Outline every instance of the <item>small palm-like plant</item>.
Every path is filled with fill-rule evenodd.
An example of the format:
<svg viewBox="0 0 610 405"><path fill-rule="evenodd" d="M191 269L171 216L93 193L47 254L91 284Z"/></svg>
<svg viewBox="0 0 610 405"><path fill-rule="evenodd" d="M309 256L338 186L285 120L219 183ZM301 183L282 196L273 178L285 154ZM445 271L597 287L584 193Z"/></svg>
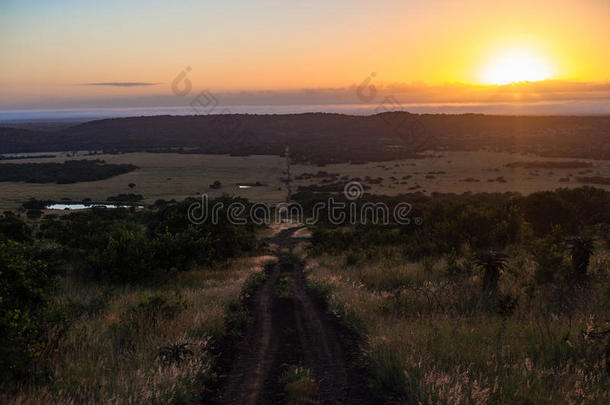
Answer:
<svg viewBox="0 0 610 405"><path fill-rule="evenodd" d="M571 252L573 278L579 280L583 280L586 278L591 256L594 250L594 239L586 237L575 237L567 241L570 248L570 254Z"/></svg>
<svg viewBox="0 0 610 405"><path fill-rule="evenodd" d="M486 295L490 296L496 294L498 289L498 282L500 275L500 271L506 266L506 262L509 256L501 252L493 251L487 251L485 252L481 252L475 255L475 264L483 268L485 271L483 279L483 290Z"/></svg>

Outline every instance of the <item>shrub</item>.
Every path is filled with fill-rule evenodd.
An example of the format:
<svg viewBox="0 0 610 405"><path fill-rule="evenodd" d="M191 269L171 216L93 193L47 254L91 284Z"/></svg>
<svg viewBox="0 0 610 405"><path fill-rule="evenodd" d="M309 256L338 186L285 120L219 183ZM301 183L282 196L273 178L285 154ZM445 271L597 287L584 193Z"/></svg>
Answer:
<svg viewBox="0 0 610 405"><path fill-rule="evenodd" d="M10 239L19 242L25 242L31 240L31 231L25 222L11 212L8 211L4 213L4 216L0 217L0 241Z"/></svg>
<svg viewBox="0 0 610 405"><path fill-rule="evenodd" d="M42 211L37 209L31 209L27 211L26 214L29 219L37 219L41 217L42 215Z"/></svg>
<svg viewBox="0 0 610 405"><path fill-rule="evenodd" d="M41 262L34 259L27 248L15 242L0 242L0 378L5 379L23 377L31 372L34 365L39 359L43 350L44 338L48 326L49 306L48 292L53 284L46 272L46 266Z"/></svg>
<svg viewBox="0 0 610 405"><path fill-rule="evenodd" d="M157 278L164 279L170 271L187 269L195 264L204 265L212 265L249 250L257 245L252 224L236 225L229 222L224 211L219 214L219 220L216 224L211 221L198 225L191 223L187 214L189 207L193 200L180 203L170 203L162 205L158 211L134 211L121 208L111 210L93 209L59 217L42 219L40 227L40 237L59 243L74 262L84 260L89 266L76 268L84 277L117 283L138 282ZM222 203L227 206L235 199L225 198Z"/></svg>
<svg viewBox="0 0 610 405"><path fill-rule="evenodd" d="M443 270L444 273L447 277L454 278L458 277L464 274L465 272L458 262L458 256L456 251L452 250L446 257L446 264Z"/></svg>
<svg viewBox="0 0 610 405"><path fill-rule="evenodd" d="M109 236L103 248L96 251L88 257L88 261L93 269L95 277L100 280L104 280L114 282L134 282L143 280L159 274L159 269L155 259L155 249L154 242L148 239L143 231L136 229L118 229Z"/></svg>
<svg viewBox="0 0 610 405"><path fill-rule="evenodd" d="M538 284L543 284L553 282L559 274L563 276L567 274L567 267L565 262L564 247L562 237L563 233L560 227L555 227L551 233L547 237L535 241L530 244L529 249L533 256L536 266L534 274L534 281Z"/></svg>
<svg viewBox="0 0 610 405"><path fill-rule="evenodd" d="M564 256L561 250L557 249L557 247L553 245L548 247L548 250L541 251L537 253L534 259L536 263L534 276L536 284L543 284L553 282L555 279L557 274L562 274L564 267Z"/></svg>

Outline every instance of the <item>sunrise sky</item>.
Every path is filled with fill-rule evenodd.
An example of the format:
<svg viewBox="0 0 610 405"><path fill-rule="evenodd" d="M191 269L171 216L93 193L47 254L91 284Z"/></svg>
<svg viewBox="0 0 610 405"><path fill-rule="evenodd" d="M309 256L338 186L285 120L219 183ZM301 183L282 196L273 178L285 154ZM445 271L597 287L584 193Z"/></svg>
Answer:
<svg viewBox="0 0 610 405"><path fill-rule="evenodd" d="M297 102L315 92L317 103L330 93L329 102L350 102L334 93L360 85L371 73L378 89L396 89L407 98L405 102L483 102L499 97L503 100L591 100L608 103L610 75L610 0L514 0L510 1L464 0L391 1L317 0L295 2L282 0L200 1L24 1L0 0L0 109L73 107L124 100L119 105L150 105L172 96L171 81L188 66L188 77L194 88L224 95L238 104L264 94L268 103L278 91L277 102L290 93ZM534 86L504 85L514 81L532 81L547 80L546 85Z"/></svg>

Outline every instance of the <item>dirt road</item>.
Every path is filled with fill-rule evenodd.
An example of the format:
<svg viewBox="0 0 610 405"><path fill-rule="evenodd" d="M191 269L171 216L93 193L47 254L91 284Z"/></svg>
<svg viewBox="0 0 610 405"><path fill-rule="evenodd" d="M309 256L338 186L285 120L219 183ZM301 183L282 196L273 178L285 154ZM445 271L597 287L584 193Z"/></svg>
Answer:
<svg viewBox="0 0 610 405"><path fill-rule="evenodd" d="M302 263L290 254L297 241L292 235L298 229L292 228L281 232L268 241L278 246L279 251L290 252L281 256L279 262L270 268L267 280L254 295L251 312L253 319L240 346L220 399L223 404L270 404L285 403L287 398L281 378L290 365L308 368L316 386L313 395L320 404L353 404L366 403L366 381L360 365L360 351L336 318L325 310L307 291Z"/></svg>

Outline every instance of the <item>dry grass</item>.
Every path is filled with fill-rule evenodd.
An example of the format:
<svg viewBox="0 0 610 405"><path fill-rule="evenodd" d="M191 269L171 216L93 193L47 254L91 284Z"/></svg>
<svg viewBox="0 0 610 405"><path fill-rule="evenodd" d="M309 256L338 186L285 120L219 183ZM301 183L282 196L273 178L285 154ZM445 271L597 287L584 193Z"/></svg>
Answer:
<svg viewBox="0 0 610 405"><path fill-rule="evenodd" d="M484 151L448 151L436 152L428 159L407 159L395 161L369 163L360 165L340 164L330 164L323 167L314 167L307 165L296 165L293 172L296 176L306 173L316 173L321 170L331 173L337 173L341 176L356 177L363 179L368 176L372 178L383 177L381 185L371 185L367 192L374 194L394 195L417 191L428 193L437 192L443 193L484 192L502 192L511 191L525 194L545 190L554 190L560 187L578 187L584 185L577 182L575 178L582 169L544 169L510 168L504 165L514 162L548 161L555 162L573 161L575 159L563 158L549 158L526 154ZM598 161L587 159L578 160L593 163L592 172L597 176L610 176L610 163L606 161ZM296 182L304 185L321 183L319 178ZM478 182L463 182L468 178L478 179ZM570 178L569 182L560 182L559 178ZM505 177L505 182L495 181L499 177ZM416 185L421 187L415 190L408 189ZM597 186L609 190L610 186ZM403 176L412 176L404 181ZM391 180L392 175L397 181Z"/></svg>
<svg viewBox="0 0 610 405"><path fill-rule="evenodd" d="M90 198L96 201L103 201L109 196L125 193L135 193L143 195L146 203L152 203L158 199L174 199L181 200L187 197L193 197L205 192L212 198L224 193L262 201L270 201L283 200L285 193L280 178L285 166L285 160L276 156L231 157L226 155L199 155L179 154L127 153L129 154L111 155L81 156L77 159L102 159L109 163L129 163L139 166L138 170L108 179L99 181L70 184L54 184L0 183L0 209L14 209L31 197L58 200L64 198L75 200ZM247 189L238 189L237 183L254 183L258 181L266 186ZM28 159L18 162L63 162L67 158L54 158L52 159ZM210 189L209 185L218 179L223 185L219 190ZM136 187L131 189L127 186L131 183L135 183Z"/></svg>
<svg viewBox="0 0 610 405"><path fill-rule="evenodd" d="M332 288L331 306L349 325L363 333L370 347L368 357L372 372L372 388L383 393L393 392L410 403L437 403L456 404L479 403L608 403L610 384L604 352L606 342L586 337L586 331L608 329L608 311L610 259L608 252L599 252L592 262L595 284L585 290L574 292L570 299L570 312L555 307L556 293L551 286L540 286L532 293L533 264L521 256L515 255L502 279L501 290L517 299L518 305L511 317L493 314L481 307L476 297L481 286L477 273L450 281L443 273L443 262L397 264L395 257L359 266L347 267L343 258L326 256L310 261L308 268L309 278L315 281L330 284Z"/></svg>
<svg viewBox="0 0 610 405"><path fill-rule="evenodd" d="M209 373L210 364L207 349L212 339L223 337L225 308L228 303L237 299L245 279L255 271L260 271L267 257L234 260L222 269L202 269L181 273L173 283L161 288L117 288L112 291L112 297L105 308L97 313L84 315L71 325L67 335L60 343L51 359L53 384L32 387L5 401L18 404L67 403L133 404L146 403L167 403L179 397L187 398L203 388L196 383ZM58 300L86 301L102 293L101 288L70 284L64 285L63 294ZM138 310L138 305L151 296L162 297L170 303L180 302L178 309L165 315L161 312L154 313ZM167 364L160 361L158 354L160 348L185 343L192 353L183 360Z"/></svg>
<svg viewBox="0 0 610 405"><path fill-rule="evenodd" d="M116 155L79 156L78 159L102 159L110 163L129 163L140 167L136 171L101 181L59 185L52 184L0 183L0 210L13 209L31 197L58 200L65 198L76 200L91 198L98 201L120 193L142 193L146 202L151 203L158 199L183 199L203 192L215 197L225 193L250 199L254 201L282 201L286 195L281 179L286 160L277 156L232 157L224 155L205 155L138 153ZM369 163L360 165L334 164L323 167L308 165L294 165L293 172L295 176L304 173L316 173L321 170L350 177L384 178L382 185L373 185L367 192L390 195L416 191L435 192L497 192L514 191L526 194L542 190L553 190L560 187L577 187L583 185L574 179L582 169L533 169L504 167L508 163L522 161L569 161L574 159L552 158L541 158L537 156L485 151L446 151L425 159L407 159L398 161ZM610 162L581 159L594 164L589 175L610 177ZM66 157L50 159L28 159L18 162L63 162ZM259 181L265 186L242 189L237 188L237 183L254 183ZM323 179L296 180L294 186L318 183ZM216 180L222 181L223 187L217 191L207 187ZM505 182L487 181L504 176ZM480 182L463 182L468 178L475 178ZM560 178L571 178L569 182L559 182ZM128 187L128 183L136 183L134 190ZM416 190L408 189L416 185L422 186ZM598 185L610 191L610 186ZM412 176L407 180L401 180L405 176ZM398 181L389 180L393 175Z"/></svg>

